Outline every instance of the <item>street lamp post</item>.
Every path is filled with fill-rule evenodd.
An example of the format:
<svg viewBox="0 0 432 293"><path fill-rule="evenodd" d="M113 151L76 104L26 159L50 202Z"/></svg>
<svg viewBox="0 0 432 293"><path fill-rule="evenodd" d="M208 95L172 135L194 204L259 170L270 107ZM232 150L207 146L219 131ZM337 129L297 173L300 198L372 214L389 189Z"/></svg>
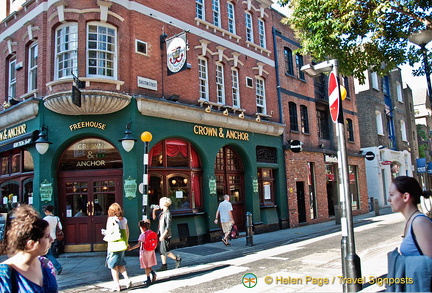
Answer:
<svg viewBox="0 0 432 293"><path fill-rule="evenodd" d="M430 29L425 29L427 30L422 30L413 34L408 37L409 41L421 47L426 78L427 80L428 95L430 103L430 107L432 107L432 90L431 79L430 81L431 74L430 67L428 61L427 50L426 46L432 39L432 30Z"/></svg>
<svg viewBox="0 0 432 293"><path fill-rule="evenodd" d="M348 162L346 153L345 138L341 100L340 88L337 81L338 73L338 65L337 60L333 59L315 65L307 64L300 69L313 77L325 72L330 72L329 85L329 102L330 112L332 119L336 124L336 131L338 146L337 156L338 158L339 182L339 188L341 212L341 229L342 235L341 244L342 266L344 279L343 286L344 292L357 292L361 290L362 286L359 281L361 277L360 258L356 255L353 224L351 200L349 193L349 177Z"/></svg>
<svg viewBox="0 0 432 293"><path fill-rule="evenodd" d="M142 191L143 195L142 202L142 219L145 220L147 219L147 215L148 195L148 147L149 143L152 139L152 135L150 132L146 131L141 134L141 139L144 143L143 168L144 166L143 175L143 182Z"/></svg>

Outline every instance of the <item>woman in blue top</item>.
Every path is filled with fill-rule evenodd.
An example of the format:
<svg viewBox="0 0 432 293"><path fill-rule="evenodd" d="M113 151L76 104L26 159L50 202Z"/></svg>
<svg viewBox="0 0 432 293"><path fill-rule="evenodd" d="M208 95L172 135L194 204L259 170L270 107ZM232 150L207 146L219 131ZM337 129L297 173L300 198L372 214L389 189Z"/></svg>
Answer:
<svg viewBox="0 0 432 293"><path fill-rule="evenodd" d="M402 213L406 220L406 223L404 231L404 238L400 247L400 253L405 256L414 255L426 255L432 257L432 220L420 212L417 207L420 202L420 197L422 196L429 197L429 194L423 192L417 180L414 178L406 176L399 176L394 179L391 184L388 202L389 202L393 211Z"/></svg>
<svg viewBox="0 0 432 293"><path fill-rule="evenodd" d="M36 293L45 293L58 292L57 284L54 267L48 259L41 256L46 254L52 245L53 239L50 235L49 225L47 221L43 220L31 206L26 205L22 205L15 210L13 219L8 229L4 249L5 247L10 258L0 264L0 284L1 292Z"/></svg>

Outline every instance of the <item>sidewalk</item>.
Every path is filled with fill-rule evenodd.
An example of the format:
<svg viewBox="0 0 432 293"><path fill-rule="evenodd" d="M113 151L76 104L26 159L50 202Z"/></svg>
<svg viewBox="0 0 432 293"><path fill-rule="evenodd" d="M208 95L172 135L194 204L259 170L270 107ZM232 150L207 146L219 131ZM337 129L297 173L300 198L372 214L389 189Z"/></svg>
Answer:
<svg viewBox="0 0 432 293"><path fill-rule="evenodd" d="M180 254L183 260L181 267L188 267L192 268L215 262L219 262L231 259L242 257L260 251L294 243L324 235L341 231L339 226L333 220L331 221L261 234L253 235L253 246L247 246L245 234L241 233L239 239L233 240L233 246L225 246L220 242L208 243L190 247L179 248L172 250L176 254ZM100 292L100 287L106 287L106 283L113 281L109 270L105 266L105 262L106 252L86 252L84 253L66 253L61 255L58 259L63 267L62 274L57 277L60 292L68 293L79 292ZM126 256L127 266L128 273L134 283L140 283L144 280L143 271L139 265L138 256L135 251L135 254ZM353 217L353 222L355 227L372 223L378 220L373 211L369 213ZM158 278L169 277L176 274L176 270L170 270L175 266L174 261L168 258L168 271L158 273ZM380 210L380 216L393 213L388 206ZM376 288L372 285L362 290L362 292L377 292ZM0 256L1 263L7 256Z"/></svg>
<svg viewBox="0 0 432 293"><path fill-rule="evenodd" d="M323 235L340 231L340 225L336 225L335 220L326 222L315 224L256 235L253 236L253 246L246 246L246 241L245 234L241 234L239 239L234 240L234 245L230 246L223 246L221 242L208 243L191 247L179 248L172 251L182 256L182 267L190 267L244 256L255 252L301 241ZM58 277L59 290L62 292L83 292L84 286L89 289L98 284L112 281L110 272L105 266L105 262L106 252L89 252L87 253L69 253L63 254L59 257L59 261L63 266L63 272ZM143 273L139 266L138 256L126 256L128 274L134 283L143 281ZM375 214L373 212L353 217L353 221L355 226L366 224L374 222ZM380 215L385 215L391 213L391 209L386 207L380 210ZM173 268L174 262L169 259L168 264L169 269ZM169 270L160 274L172 274L173 270ZM372 288L368 288L367 292L372 292Z"/></svg>

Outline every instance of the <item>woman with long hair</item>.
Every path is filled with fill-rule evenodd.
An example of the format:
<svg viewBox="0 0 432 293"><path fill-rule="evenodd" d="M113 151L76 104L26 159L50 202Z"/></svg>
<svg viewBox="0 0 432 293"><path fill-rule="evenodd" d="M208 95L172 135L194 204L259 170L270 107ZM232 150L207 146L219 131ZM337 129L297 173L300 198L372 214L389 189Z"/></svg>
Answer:
<svg viewBox="0 0 432 293"><path fill-rule="evenodd" d="M41 218L37 212L30 205L20 205L13 213L14 217L7 231L4 247L7 251L9 258L0 265L0 287L2 292L42 292L49 293L58 292L58 287L56 279L55 270L51 262L42 255L46 255L51 246L53 239L50 235L49 223Z"/></svg>

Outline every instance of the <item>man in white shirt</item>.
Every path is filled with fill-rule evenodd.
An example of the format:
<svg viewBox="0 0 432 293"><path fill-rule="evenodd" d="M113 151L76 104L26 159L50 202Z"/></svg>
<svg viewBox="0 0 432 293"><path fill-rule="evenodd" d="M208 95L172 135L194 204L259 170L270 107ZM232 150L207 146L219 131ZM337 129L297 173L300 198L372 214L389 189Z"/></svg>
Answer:
<svg viewBox="0 0 432 293"><path fill-rule="evenodd" d="M225 200L220 203L216 213L216 216L214 222L216 225L218 222L218 218L220 215L220 220L223 233L224 233L224 237L222 238L222 242L226 245L230 245L232 244L228 241L228 237L231 231L232 227L235 223L233 218L232 211L233 210L229 195L224 195L224 199Z"/></svg>
<svg viewBox="0 0 432 293"><path fill-rule="evenodd" d="M55 256L55 255L57 255L56 251L57 249L56 228L57 224L61 230L62 226L59 218L53 214L54 209L54 205L48 205L43 207L43 210L46 216L43 219L47 221L49 223L50 231L50 235L54 240L51 245L51 247L48 252L46 256L52 263L57 271L57 275L60 275L62 271L62 266L57 260Z"/></svg>

